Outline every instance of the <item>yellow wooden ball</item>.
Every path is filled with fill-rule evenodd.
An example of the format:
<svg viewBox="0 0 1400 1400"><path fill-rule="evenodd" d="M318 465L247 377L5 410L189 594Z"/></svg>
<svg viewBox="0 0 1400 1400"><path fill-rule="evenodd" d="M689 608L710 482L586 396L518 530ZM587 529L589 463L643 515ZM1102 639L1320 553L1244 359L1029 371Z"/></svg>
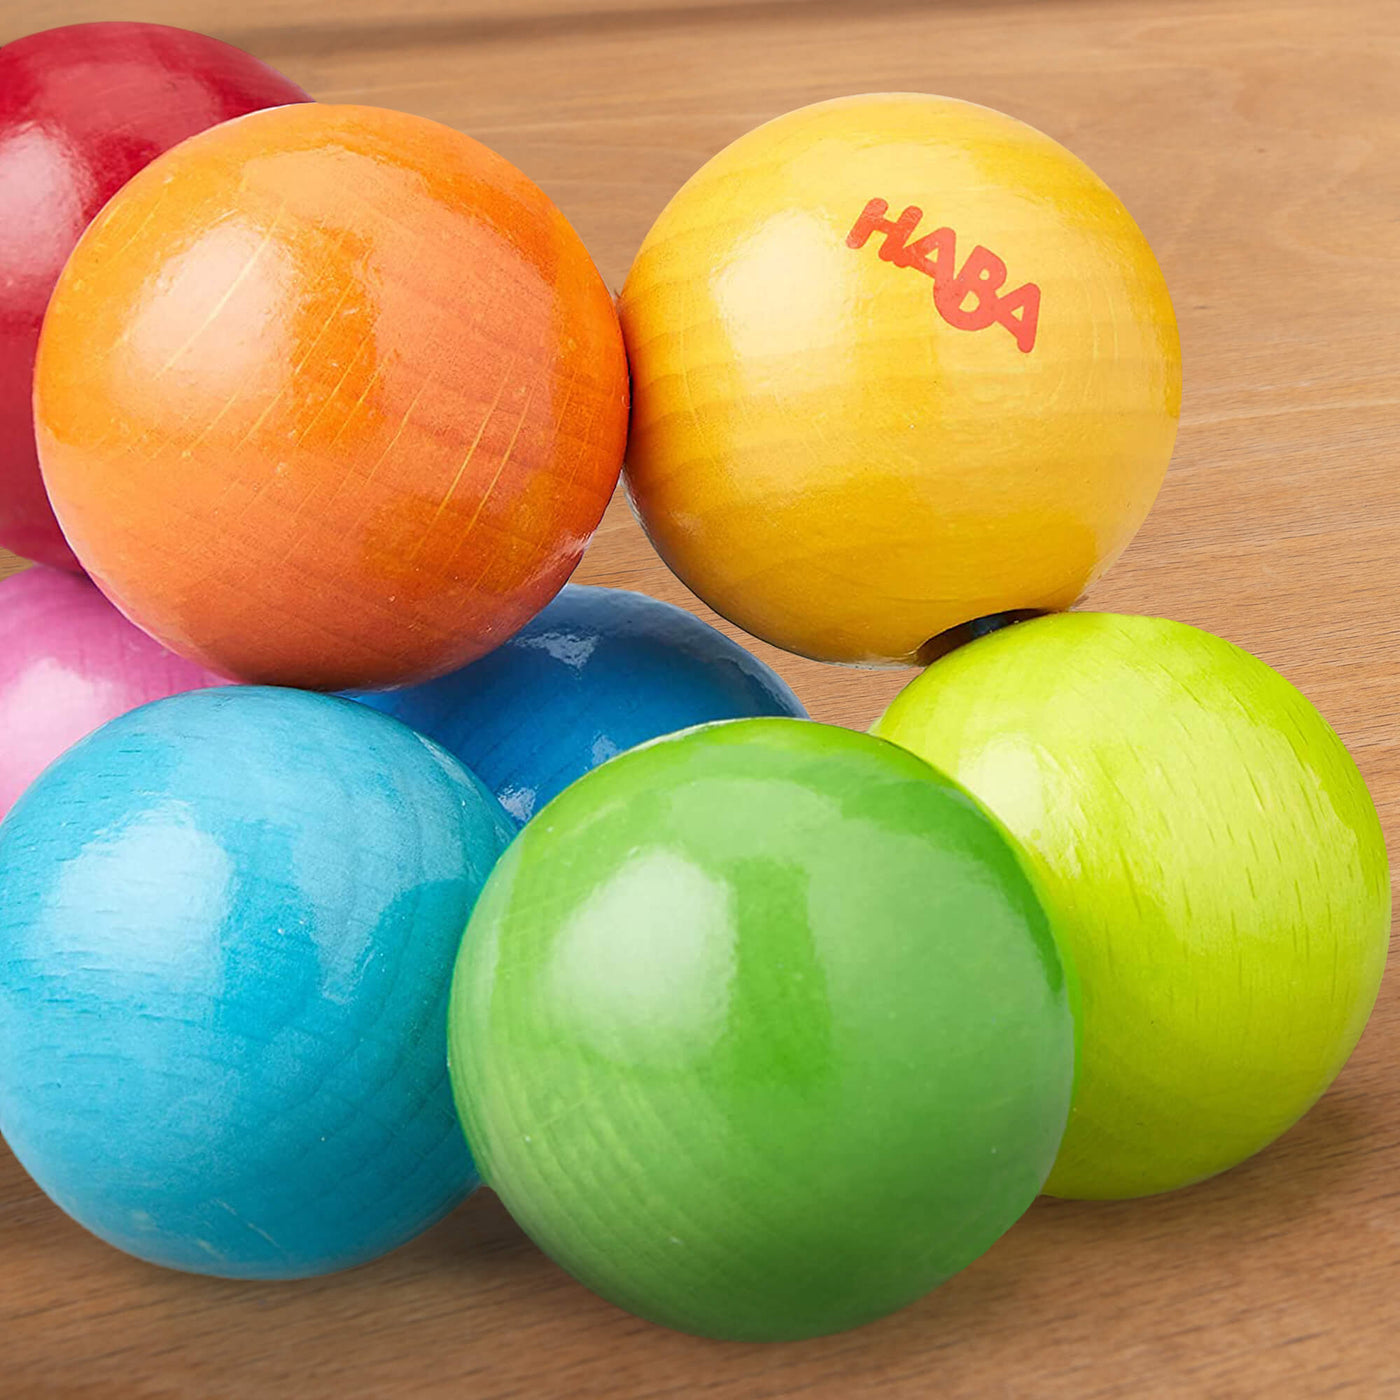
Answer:
<svg viewBox="0 0 1400 1400"><path fill-rule="evenodd" d="M989 613L1067 607L1119 555L1149 510L1171 455L1180 409L1180 347L1168 290L1147 241L1115 194L1074 155L1022 122L976 104L920 94L878 94L828 101L790 113L749 132L713 158L674 196L645 239L620 298L635 393L626 478L635 508L664 561L710 606L749 632L797 653L839 663L912 664L938 652L938 635Z"/></svg>

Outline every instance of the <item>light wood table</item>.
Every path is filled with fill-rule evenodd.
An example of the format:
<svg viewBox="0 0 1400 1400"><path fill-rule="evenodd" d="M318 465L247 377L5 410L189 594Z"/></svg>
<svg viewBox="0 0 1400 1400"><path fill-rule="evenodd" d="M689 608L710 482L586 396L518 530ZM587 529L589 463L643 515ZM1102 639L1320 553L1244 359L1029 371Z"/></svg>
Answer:
<svg viewBox="0 0 1400 1400"><path fill-rule="evenodd" d="M1186 357L1185 409L1175 462L1155 511L1126 557L1089 599L1098 608L1167 614L1229 636L1280 669L1318 703L1353 749L1392 831L1400 821L1400 9L1393 1L1046 0L1042 3L742 0L239 0L0 0L0 40L69 20L139 16L205 29L253 50L324 99L401 107L470 131L530 172L570 215L614 287L664 200L708 155L760 120L822 96L881 89L942 91L1006 109L1066 142L1117 189L1150 237L1175 296ZM60 1215L0 1152L0 1393L7 1396L498 1397L1008 1397L1400 1395L1400 978L1390 980L1357 1054L1321 1105L1275 1147L1225 1177L1174 1196L1109 1206L1042 1201L984 1258L921 1304L863 1331L805 1345L714 1345L644 1325L588 1295L534 1250L487 1192L411 1247L349 1275L296 1285L247 1286L164 1273L110 1252ZM865 727L907 677L802 663L755 646L792 681L818 719ZM579 575L693 605L616 502Z"/></svg>

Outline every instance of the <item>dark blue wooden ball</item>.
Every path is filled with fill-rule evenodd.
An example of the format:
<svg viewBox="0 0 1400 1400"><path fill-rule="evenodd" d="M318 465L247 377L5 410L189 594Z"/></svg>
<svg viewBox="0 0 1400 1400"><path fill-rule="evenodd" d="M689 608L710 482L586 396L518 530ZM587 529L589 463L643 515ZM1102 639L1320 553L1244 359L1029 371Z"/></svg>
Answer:
<svg viewBox="0 0 1400 1400"><path fill-rule="evenodd" d="M479 661L439 679L396 691L357 695L361 701L399 719L442 744L482 779L521 824L558 792L606 759L648 740L704 722L756 716L807 717L801 703L775 671L714 628L683 609L631 591L570 584L519 633Z"/></svg>

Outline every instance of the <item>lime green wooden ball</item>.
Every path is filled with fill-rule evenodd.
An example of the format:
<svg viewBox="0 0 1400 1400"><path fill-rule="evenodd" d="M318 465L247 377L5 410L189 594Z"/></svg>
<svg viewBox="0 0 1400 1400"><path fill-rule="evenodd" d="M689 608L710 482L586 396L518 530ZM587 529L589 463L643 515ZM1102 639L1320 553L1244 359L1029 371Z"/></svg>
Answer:
<svg viewBox="0 0 1400 1400"><path fill-rule="evenodd" d="M1062 614L1023 623L973 642L933 665L901 693L873 729L949 772L988 805L1031 852L1065 957L1077 974L1082 1007L1080 1076L1069 1125L1047 1192L1081 1198L1131 1197L1181 1187L1225 1170L1266 1146L1303 1115L1337 1075L1365 1027L1386 962L1391 895L1382 831L1365 784L1340 740L1309 702L1266 664L1217 637L1169 620L1101 614Z"/></svg>
<svg viewBox="0 0 1400 1400"><path fill-rule="evenodd" d="M759 719L704 726L622 755L576 781L527 826L498 865L466 931L451 996L450 1065L459 1108L479 1167L527 1233L578 1279L633 1313L685 1331L733 1339L799 1338L854 1327L913 1301L984 1252L1031 1204L1055 1158L1073 1089L1073 1019L1051 929L1015 845L974 800L916 757L870 736L796 720Z"/></svg>

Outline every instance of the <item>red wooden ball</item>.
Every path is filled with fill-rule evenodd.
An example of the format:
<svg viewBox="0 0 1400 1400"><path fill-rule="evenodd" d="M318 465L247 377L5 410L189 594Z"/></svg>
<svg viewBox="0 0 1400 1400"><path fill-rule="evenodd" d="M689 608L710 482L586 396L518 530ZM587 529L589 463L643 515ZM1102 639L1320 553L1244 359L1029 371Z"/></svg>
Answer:
<svg viewBox="0 0 1400 1400"><path fill-rule="evenodd" d="M626 436L629 376L614 302L577 234L542 191L499 155L463 134L419 117L374 108L312 104L255 113L192 137L139 173L96 218L65 267L49 306L36 365L35 413L44 477L67 538L95 580L126 615L173 651L239 681L332 690L409 684L454 670L503 642L555 595L577 563L617 483Z"/></svg>
<svg viewBox="0 0 1400 1400"><path fill-rule="evenodd" d="M153 158L198 131L257 109L310 100L305 92L260 61L220 40L162 25L114 22L71 25L28 36L0 47L0 544L27 558L73 570L80 567L54 519L42 483L35 448L31 401L34 355L45 307L63 264L89 222L112 195Z"/></svg>

